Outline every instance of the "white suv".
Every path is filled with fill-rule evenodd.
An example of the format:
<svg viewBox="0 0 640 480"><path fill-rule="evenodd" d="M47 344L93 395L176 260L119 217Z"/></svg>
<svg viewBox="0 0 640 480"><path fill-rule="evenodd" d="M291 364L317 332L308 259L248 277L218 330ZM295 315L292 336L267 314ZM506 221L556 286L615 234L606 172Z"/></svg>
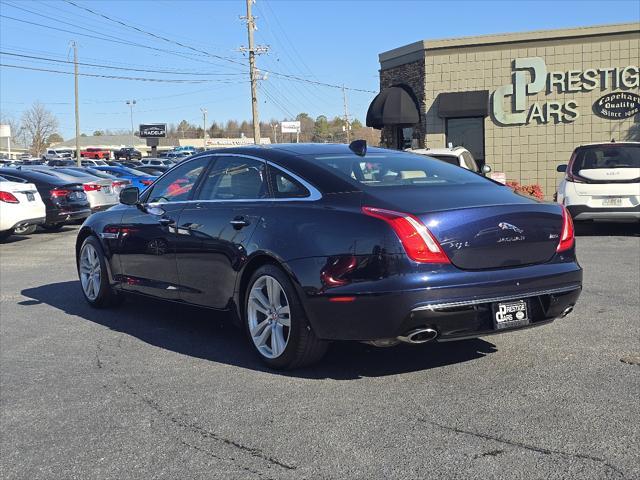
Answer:
<svg viewBox="0 0 640 480"><path fill-rule="evenodd" d="M406 149L405 151L416 154L428 156L475 172L485 174L490 172L491 168L485 165L482 169L480 169L472 154L465 147L457 146L459 147L445 148Z"/></svg>
<svg viewBox="0 0 640 480"><path fill-rule="evenodd" d="M564 172L565 176L558 186L557 201L566 206L574 220L631 221L640 221L640 142L611 142L584 145L575 149L568 164L562 164L557 167L557 171Z"/></svg>

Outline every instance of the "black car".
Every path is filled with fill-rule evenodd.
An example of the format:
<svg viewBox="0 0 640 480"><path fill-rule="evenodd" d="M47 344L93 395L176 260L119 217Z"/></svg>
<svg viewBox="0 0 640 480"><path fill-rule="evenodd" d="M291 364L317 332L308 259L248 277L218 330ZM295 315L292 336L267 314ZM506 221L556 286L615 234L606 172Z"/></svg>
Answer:
<svg viewBox="0 0 640 480"><path fill-rule="evenodd" d="M0 169L0 175L10 181L34 183L46 207L46 220L42 227L49 230L58 230L66 223L76 220L81 220L91 215L91 209L82 185L78 183L70 183L55 176L42 171L12 168L8 169Z"/></svg>
<svg viewBox="0 0 640 480"><path fill-rule="evenodd" d="M83 294L91 306L102 307L118 302L124 291L231 312L247 333L253 348L267 364L280 369L306 365L320 358L331 340L364 341L377 346L464 339L546 324L570 313L581 292L582 272L575 255L573 225L564 207L517 194L508 187L470 171L425 156L376 148L367 149L362 141L350 145L300 144L237 148L201 153L175 166L140 194L135 187L121 190L121 205L91 216L80 229L76 244L76 256Z"/></svg>
<svg viewBox="0 0 640 480"><path fill-rule="evenodd" d="M59 167L74 166L78 165L76 161L71 159L52 159L47 161L47 165L51 167Z"/></svg>
<svg viewBox="0 0 640 480"><path fill-rule="evenodd" d="M113 151L115 161L116 160L125 159L125 160L140 159L142 158L142 153L134 148L130 147L124 147Z"/></svg>

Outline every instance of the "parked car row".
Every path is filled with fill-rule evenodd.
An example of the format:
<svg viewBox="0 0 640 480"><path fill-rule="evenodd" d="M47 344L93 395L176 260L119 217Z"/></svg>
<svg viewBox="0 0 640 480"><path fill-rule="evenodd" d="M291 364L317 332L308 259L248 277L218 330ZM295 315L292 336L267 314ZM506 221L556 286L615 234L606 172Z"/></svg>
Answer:
<svg viewBox="0 0 640 480"><path fill-rule="evenodd" d="M0 168L1 181L0 186L0 204L2 220L0 227L0 239L4 240L13 234L29 234L34 233L38 225L47 230L58 230L66 223L83 220L93 213L107 209L118 203L120 191L127 186L137 186L141 191L147 188L162 172L156 170L150 171L141 171L121 165L111 166L101 160L102 164L92 164L86 167L78 167L74 162L64 166L32 165L20 165L8 168Z"/></svg>

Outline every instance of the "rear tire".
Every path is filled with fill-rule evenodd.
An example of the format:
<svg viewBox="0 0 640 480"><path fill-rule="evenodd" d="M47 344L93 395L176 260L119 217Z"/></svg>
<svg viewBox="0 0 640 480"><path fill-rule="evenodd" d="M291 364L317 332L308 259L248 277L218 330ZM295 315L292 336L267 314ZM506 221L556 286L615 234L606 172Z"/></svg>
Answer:
<svg viewBox="0 0 640 480"><path fill-rule="evenodd" d="M55 223L53 224L43 224L42 227L46 230L52 232L58 231L61 230L64 224L62 223Z"/></svg>
<svg viewBox="0 0 640 480"><path fill-rule="evenodd" d="M82 291L86 301L91 306L95 308L106 308L118 305L123 301L122 295L117 293L110 284L106 263L106 259L99 241L94 236L88 236L81 246L79 255L77 259L77 268Z"/></svg>
<svg viewBox="0 0 640 480"><path fill-rule="evenodd" d="M255 271L249 280L247 289L244 293L243 323L251 345L261 360L271 368L280 369L293 369L313 364L320 360L326 352L328 343L317 338L312 330L294 287L286 273L274 265L264 265Z"/></svg>
<svg viewBox="0 0 640 480"><path fill-rule="evenodd" d="M18 227L14 229L14 234L19 235L29 235L33 234L36 230L37 229L37 225L28 225L30 226L22 227Z"/></svg>

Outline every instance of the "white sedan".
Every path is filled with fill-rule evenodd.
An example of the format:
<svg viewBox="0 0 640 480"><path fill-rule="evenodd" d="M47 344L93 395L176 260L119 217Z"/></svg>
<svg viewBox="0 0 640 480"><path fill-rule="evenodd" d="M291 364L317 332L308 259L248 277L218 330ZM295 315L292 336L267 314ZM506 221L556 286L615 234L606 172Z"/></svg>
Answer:
<svg viewBox="0 0 640 480"><path fill-rule="evenodd" d="M30 183L21 183L9 181L0 176L0 241L4 240L14 233L32 233L37 225L45 222L45 206L35 186Z"/></svg>

